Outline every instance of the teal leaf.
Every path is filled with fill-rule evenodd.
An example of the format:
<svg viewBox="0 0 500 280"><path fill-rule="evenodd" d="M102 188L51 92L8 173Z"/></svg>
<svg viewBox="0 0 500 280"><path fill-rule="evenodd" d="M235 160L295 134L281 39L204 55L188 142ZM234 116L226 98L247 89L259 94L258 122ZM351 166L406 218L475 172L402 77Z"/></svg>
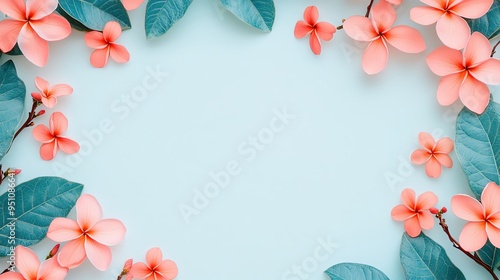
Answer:
<svg viewBox="0 0 500 280"><path fill-rule="evenodd" d="M23 54L19 47L17 43L16 43L12 50L11 50L8 52L4 54L14 56L22 55L23 55Z"/></svg>
<svg viewBox="0 0 500 280"><path fill-rule="evenodd" d="M482 248L476 252L482 261L484 262L493 269L498 268L500 267L500 253L499 249L492 245L491 242L487 241L486 245Z"/></svg>
<svg viewBox="0 0 500 280"><path fill-rule="evenodd" d="M26 89L24 82L17 76L17 72L14 63L10 60L0 66L0 161L3 158L10 148L15 134L23 115L25 103Z"/></svg>
<svg viewBox="0 0 500 280"><path fill-rule="evenodd" d="M407 280L433 280L437 279L458 280L465 280L465 277L461 271L452 263L443 247L422 233L418 237L414 238L410 237L406 232L403 234L400 252L400 260Z"/></svg>
<svg viewBox="0 0 500 280"><path fill-rule="evenodd" d="M234 14L237 18L246 23L252 26L265 32L270 32L273 26L275 17L275 6L273 0L220 0L221 4L229 11Z"/></svg>
<svg viewBox="0 0 500 280"><path fill-rule="evenodd" d="M39 242L45 237L49 226L53 219L60 217L66 217L80 196L83 188L82 184L71 182L61 178L55 177L40 177L21 184L14 188L15 200L9 200L9 192L4 193L0 198L0 257L6 256L10 252L10 247L19 245L30 246ZM15 233L11 233L12 217L15 224ZM8 239L14 235L16 239ZM14 206L14 209L9 209L9 206ZM13 243L8 240L15 240ZM11 204L15 201L15 205Z"/></svg>
<svg viewBox="0 0 500 280"><path fill-rule="evenodd" d="M478 200L484 188L490 181L500 185L500 104L491 101L483 114L479 115L465 108L460 112L457 119L456 128L455 149L459 160L468 179L470 188Z"/></svg>
<svg viewBox="0 0 500 280"><path fill-rule="evenodd" d="M163 35L179 20L184 16L188 8L192 2L192 0L149 0L147 4L145 20L145 27L147 39L151 39L159 37Z"/></svg>
<svg viewBox="0 0 500 280"><path fill-rule="evenodd" d="M65 12L61 7L60 5L59 5L56 10L56 12L65 18L70 24L73 29L80 31L88 32L89 31L93 31L84 25Z"/></svg>
<svg viewBox="0 0 500 280"><path fill-rule="evenodd" d="M368 265L363 264L351 263L341 263L333 266L326 270L325 273L333 280L389 280L389 278L382 272L376 268Z"/></svg>
<svg viewBox="0 0 500 280"><path fill-rule="evenodd" d="M483 16L477 19L472 19L466 20L471 28L472 32L476 31L480 32L484 35L490 40L500 35L500 0L495 0L492 6L488 12Z"/></svg>
<svg viewBox="0 0 500 280"><path fill-rule="evenodd" d="M131 25L129 17L127 12L120 0L59 0L60 8L64 11L63 15L70 16L75 21L80 23L79 27L82 28L82 26L91 30L102 31L106 23L110 21L117 21L122 27L122 29L130 29Z"/></svg>

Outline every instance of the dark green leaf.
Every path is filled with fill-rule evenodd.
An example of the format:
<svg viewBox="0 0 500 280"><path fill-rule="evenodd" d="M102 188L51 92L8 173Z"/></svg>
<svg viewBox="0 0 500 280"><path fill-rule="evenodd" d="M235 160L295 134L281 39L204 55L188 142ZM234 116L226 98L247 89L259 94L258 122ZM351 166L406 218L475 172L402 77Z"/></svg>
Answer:
<svg viewBox="0 0 500 280"><path fill-rule="evenodd" d="M131 29L131 24L127 12L120 0L59 0L60 8L67 14L65 15L72 17L76 21L85 27L92 30L102 31L106 23L110 21L117 21L122 27L122 29Z"/></svg>
<svg viewBox="0 0 500 280"><path fill-rule="evenodd" d="M59 14L68 20L68 21L73 29L74 28L75 30L87 32L92 30L88 28L68 14L62 9L60 5L59 5L56 10Z"/></svg>
<svg viewBox="0 0 500 280"><path fill-rule="evenodd" d="M17 72L14 63L10 60L0 66L0 160L3 158L10 148L15 133L22 118L25 104L26 88L24 82L17 76Z"/></svg>
<svg viewBox="0 0 500 280"><path fill-rule="evenodd" d="M465 280L465 277L461 271L452 263L443 247L422 233L417 238L412 238L406 233L404 233L402 239L400 254L400 258L407 280L433 280L437 279L458 280Z"/></svg>
<svg viewBox="0 0 500 280"><path fill-rule="evenodd" d="M53 177L41 177L21 184L14 188L14 193L7 192L0 197L0 257L6 256L10 252L10 247L19 245L30 246L39 242L45 237L49 226L53 219L59 217L66 217L75 204L81 193L83 188L82 184L71 182L61 178ZM15 202L14 209L8 209L9 203ZM14 196L14 200L9 200L9 195Z"/></svg>
<svg viewBox="0 0 500 280"><path fill-rule="evenodd" d="M480 18L476 19L471 19L467 20L469 25L471 28L472 32L476 31L480 32L486 36L490 40L500 35L500 0L495 0L493 4L488 13Z"/></svg>
<svg viewBox="0 0 500 280"><path fill-rule="evenodd" d="M16 44L11 51L10 51L4 54L14 56L20 55L23 55L22 51L19 48L18 44Z"/></svg>
<svg viewBox="0 0 500 280"><path fill-rule="evenodd" d="M475 196L479 199L483 189L490 181L500 185L500 105L491 101L483 114L479 115L465 108L459 113L457 120L455 146L458 158L468 179L470 187Z"/></svg>
<svg viewBox="0 0 500 280"><path fill-rule="evenodd" d="M487 241L486 245L484 247L477 251L478 256L482 259L481 260L491 267L492 269L499 268L500 266L500 249L497 248L490 243L492 242Z"/></svg>
<svg viewBox="0 0 500 280"><path fill-rule="evenodd" d="M329 268L324 272L333 280L390 280L384 273L377 269L371 266L363 264L351 263L340 263Z"/></svg>
<svg viewBox="0 0 500 280"><path fill-rule="evenodd" d="M149 0L146 8L145 27L147 39L151 39L159 37L166 33L177 21L183 17L193 0Z"/></svg>
<svg viewBox="0 0 500 280"><path fill-rule="evenodd" d="M221 4L229 11L234 14L237 18L246 23L256 28L266 32L270 32L273 26L275 17L275 6L273 0L220 0Z"/></svg>

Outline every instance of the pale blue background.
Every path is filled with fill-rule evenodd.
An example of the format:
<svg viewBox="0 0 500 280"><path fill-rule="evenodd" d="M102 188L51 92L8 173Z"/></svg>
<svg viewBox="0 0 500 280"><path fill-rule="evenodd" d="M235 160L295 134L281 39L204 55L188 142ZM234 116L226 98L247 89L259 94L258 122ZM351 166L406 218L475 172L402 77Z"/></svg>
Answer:
<svg viewBox="0 0 500 280"><path fill-rule="evenodd" d="M320 11L320 20L339 25L342 18L365 12L367 1L355 0L323 1L276 1L277 15L273 32L265 34L246 26L219 7L216 0L194 1L184 18L162 38L146 42L143 27L145 5L130 14L134 29L124 32L119 41L131 52L131 61L123 66L111 61L105 69L94 69L89 62L90 50L83 42L83 33L75 31L68 40L51 44L49 64L41 70L20 57L14 59L29 92L35 91L34 78L39 75L52 83L68 83L75 88L74 94L60 99L55 111L62 111L70 119L67 135L85 145L87 134L98 129L102 121L111 123L113 129L80 152L80 163L60 152L52 162L44 162L38 155L39 145L28 130L22 134L3 161L5 165L22 168L21 181L44 175L58 175L56 167L73 163L62 177L85 184L84 192L95 195L102 205L105 217L122 219L128 230L124 242L112 248L114 258L109 271L99 272L87 262L70 273L69 279L115 279L127 258L143 261L149 247L161 246L165 257L176 261L180 270L178 280L265 279L301 279L284 276L294 266L310 265L321 240L329 240L337 246L325 256L326 250L302 279L327 279L322 271L339 262L362 262L378 267L392 279L404 279L399 260L399 247L404 224L391 221L391 208L400 203L400 191L410 186L420 193L431 190L440 197L440 206L448 206L452 194L470 192L464 175L454 155L455 167L445 170L439 179L428 179L421 165L408 170L410 153L418 147L417 136L420 130L454 138L454 118L461 105L443 108L435 100L438 79L425 65L425 56L439 44L433 27L421 27L409 21L409 12L415 1L409 1L399 8L397 24L408 24L422 31L429 45L424 54L408 55L391 48L388 68L377 76L367 76L361 69L362 44L355 43L339 31L331 42L324 43L322 56L316 57L310 51L307 39L298 40L293 37L294 25L308 5L316 4ZM224 170L228 161L238 161L241 171L188 225L180 214L179 206L191 203L195 192L211 182L210 172ZM272 110L285 108L297 117L250 161L237 148L246 140L267 128L275 115ZM148 77L148 67L170 73L166 78L125 116L123 96L129 95ZM452 247L438 227L426 233L445 246L451 257L469 279L488 279L484 271ZM465 222L447 214L451 230L457 238ZM43 257L55 243L45 240L33 248ZM387 175L399 176L402 180L391 186L386 179ZM48 123L48 113L36 123ZM490 88L498 96L499 86Z"/></svg>

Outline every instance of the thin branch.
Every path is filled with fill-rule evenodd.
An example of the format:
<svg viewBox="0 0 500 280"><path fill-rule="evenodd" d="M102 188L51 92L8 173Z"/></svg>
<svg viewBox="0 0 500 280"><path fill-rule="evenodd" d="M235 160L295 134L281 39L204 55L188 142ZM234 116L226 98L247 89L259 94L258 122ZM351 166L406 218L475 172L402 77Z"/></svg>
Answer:
<svg viewBox="0 0 500 280"><path fill-rule="evenodd" d="M374 0L371 0L369 5L367 6L367 10L365 16L365 17L369 17L373 4Z"/></svg>
<svg viewBox="0 0 500 280"><path fill-rule="evenodd" d="M491 53L491 57L493 57L496 52L496 48L500 45L500 39L494 46Z"/></svg>

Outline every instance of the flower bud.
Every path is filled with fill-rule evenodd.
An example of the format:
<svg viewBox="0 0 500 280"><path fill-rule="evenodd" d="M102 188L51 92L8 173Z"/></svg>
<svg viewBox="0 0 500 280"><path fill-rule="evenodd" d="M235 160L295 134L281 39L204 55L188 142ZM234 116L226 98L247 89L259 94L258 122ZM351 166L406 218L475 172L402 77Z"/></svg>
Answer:
<svg viewBox="0 0 500 280"><path fill-rule="evenodd" d="M44 110L40 110L37 114L36 116L41 116L45 114L47 112Z"/></svg>
<svg viewBox="0 0 500 280"><path fill-rule="evenodd" d="M435 215L439 213L438 209L434 207L432 207L429 209L430 213L435 214Z"/></svg>
<svg viewBox="0 0 500 280"><path fill-rule="evenodd" d="M48 259L49 259L53 257L58 253L60 246L60 244L56 244L49 253L47 257L45 258Z"/></svg>
<svg viewBox="0 0 500 280"><path fill-rule="evenodd" d="M125 274L129 272L131 270L133 262L133 259L128 259L125 263L123 269L123 273Z"/></svg>
<svg viewBox="0 0 500 280"><path fill-rule="evenodd" d="M41 102L42 98L41 94L39 93L34 92L32 93L31 94L32 98L36 101L37 101Z"/></svg>
<svg viewBox="0 0 500 280"><path fill-rule="evenodd" d="M441 207L443 208L439 211L444 214L445 213L447 212L447 208L445 207Z"/></svg>
<svg viewBox="0 0 500 280"><path fill-rule="evenodd" d="M13 169L15 170L11 171L14 175L16 175L20 174L22 170L20 169Z"/></svg>

